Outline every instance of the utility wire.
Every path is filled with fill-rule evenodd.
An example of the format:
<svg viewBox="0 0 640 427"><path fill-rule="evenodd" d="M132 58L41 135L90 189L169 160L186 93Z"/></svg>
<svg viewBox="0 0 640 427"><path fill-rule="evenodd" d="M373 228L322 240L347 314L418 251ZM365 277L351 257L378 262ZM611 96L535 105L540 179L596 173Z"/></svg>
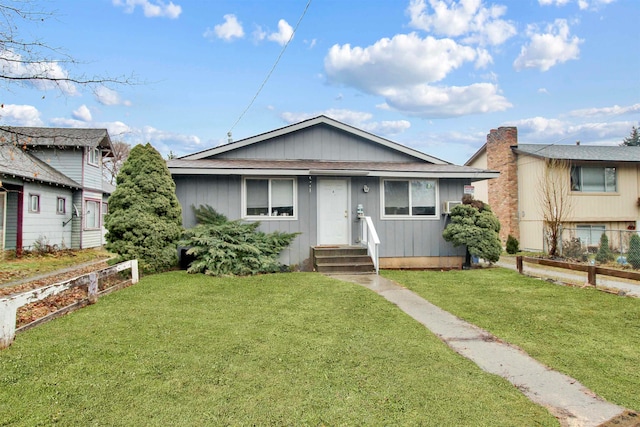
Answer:
<svg viewBox="0 0 640 427"><path fill-rule="evenodd" d="M273 65L265 78L255 94L246 108L242 112L238 118L231 127L228 132L229 138L232 131L244 116L254 103L269 79L273 73L276 67L283 55L288 46L296 33L299 26L301 22L308 10L312 0L308 0L308 1L289 38L281 50Z"/></svg>

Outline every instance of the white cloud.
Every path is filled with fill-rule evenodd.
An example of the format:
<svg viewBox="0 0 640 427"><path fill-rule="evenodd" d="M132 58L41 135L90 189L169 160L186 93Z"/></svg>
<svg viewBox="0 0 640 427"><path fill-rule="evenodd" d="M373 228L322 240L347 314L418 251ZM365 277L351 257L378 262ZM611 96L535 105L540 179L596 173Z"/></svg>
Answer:
<svg viewBox="0 0 640 427"><path fill-rule="evenodd" d="M505 110L512 106L498 91L497 85L486 83L476 83L468 86L436 87L430 84L445 78L450 72L468 62L475 61L476 67L485 66L493 60L486 50L461 45L450 39L420 38L416 33L397 35L391 39L382 39L367 48L333 45L325 59L325 69L330 82L356 87L366 93L385 97L386 106L414 115L425 117L449 117Z"/></svg>
<svg viewBox="0 0 640 427"><path fill-rule="evenodd" d="M536 91L539 93L545 94L549 94L548 90L545 88L540 88Z"/></svg>
<svg viewBox="0 0 640 427"><path fill-rule="evenodd" d="M458 1L446 0L431 0L427 1L423 0L411 0L407 10L410 17L410 26L425 31L448 37L466 37L465 42L494 45L500 45L517 33L514 25L508 21L499 18L506 13L507 7L499 5L492 5L486 8L481 0L462 0Z"/></svg>
<svg viewBox="0 0 640 427"><path fill-rule="evenodd" d="M640 103L639 103L628 106L621 106L615 105L610 107L596 108L580 109L571 111L568 115L572 117L583 117L606 116L622 115L631 114L635 114L640 113Z"/></svg>
<svg viewBox="0 0 640 427"><path fill-rule="evenodd" d="M437 87L428 85L418 85L401 89L389 89L382 93L389 105L398 110L417 116L434 118L455 117L466 115L503 111L513 106L505 97L500 94L497 85L489 83L476 83L468 86Z"/></svg>
<svg viewBox="0 0 640 427"><path fill-rule="evenodd" d="M177 19L180 15L182 11L181 6L175 4L171 1L167 4L162 1L158 0L155 2L148 0L113 0L113 5L124 7L125 13L133 13L136 7L139 6L143 9L144 16L149 18L162 17L166 17L172 19Z"/></svg>
<svg viewBox="0 0 640 427"><path fill-rule="evenodd" d="M601 6L607 5L612 3L617 0L575 0L580 10L584 10L588 9L597 10ZM543 6L553 5L556 6L564 6L572 2L572 0L538 0L539 4Z"/></svg>
<svg viewBox="0 0 640 427"><path fill-rule="evenodd" d="M10 50L4 49L0 51L0 71L3 75L12 77L29 78L23 81L39 90L45 90L58 89L64 94L70 96L79 95L76 85L65 79L69 79L69 74L59 63L43 61L31 62L27 61L20 55Z"/></svg>
<svg viewBox="0 0 640 427"><path fill-rule="evenodd" d="M631 121L597 122L586 122L578 123L565 120L541 117L538 116L505 123L504 126L517 126L520 143L563 144L573 144L578 141L585 145L619 145L628 134L631 128L635 123Z"/></svg>
<svg viewBox="0 0 640 427"><path fill-rule="evenodd" d="M293 29L284 19L280 19L278 23L278 31L270 34L267 37L268 40L273 41L283 46L290 40L293 35Z"/></svg>
<svg viewBox="0 0 640 427"><path fill-rule="evenodd" d="M299 113L285 112L280 115L287 123L296 123L319 115L323 115L358 128L371 133L382 136L389 136L396 135L410 128L411 124L408 120L386 121L371 121L373 117L372 113L355 111L343 109L330 109L319 112L309 113Z"/></svg>
<svg viewBox="0 0 640 427"><path fill-rule="evenodd" d="M528 30L528 34L530 38L530 43L522 47L520 54L513 64L515 69L518 71L529 68L534 68L544 72L556 65L571 60L578 59L580 51L579 46L583 41L576 36L570 37L569 25L565 19L556 19L554 23L547 26L544 33L540 33L535 26L529 26Z"/></svg>
<svg viewBox="0 0 640 427"><path fill-rule="evenodd" d="M348 44L332 46L324 60L325 70L330 81L356 87L368 93L377 93L383 89L400 85L403 86L440 81L449 73L467 62L475 61L479 57L475 49L461 45L450 39L436 39L432 37L421 38L415 33L395 35L392 39L384 38L365 48L352 47Z"/></svg>
<svg viewBox="0 0 640 427"><path fill-rule="evenodd" d="M130 106L131 102L126 100L122 100L119 94L115 91L104 86L100 86L95 90L94 94L96 99L100 104L108 106L119 105L123 105Z"/></svg>
<svg viewBox="0 0 640 427"><path fill-rule="evenodd" d="M244 38L244 31L241 23L238 21L236 16L232 14L227 14L223 16L225 22L222 24L215 25L212 31L209 27L203 34L204 37L210 39L216 37L229 42L235 38Z"/></svg>
<svg viewBox="0 0 640 427"><path fill-rule="evenodd" d="M86 122L91 122L92 120L92 115L89 109L86 105L82 104L77 110L73 111L72 116L74 119Z"/></svg>
<svg viewBox="0 0 640 427"><path fill-rule="evenodd" d="M0 116L3 124L17 126L42 126L43 123L40 117L40 112L35 107L28 105L24 105L4 104L0 110Z"/></svg>
<svg viewBox="0 0 640 427"><path fill-rule="evenodd" d="M313 49L316 45L317 43L317 39L313 38L315 39L308 40L304 40L304 44L307 44L309 48L309 49Z"/></svg>

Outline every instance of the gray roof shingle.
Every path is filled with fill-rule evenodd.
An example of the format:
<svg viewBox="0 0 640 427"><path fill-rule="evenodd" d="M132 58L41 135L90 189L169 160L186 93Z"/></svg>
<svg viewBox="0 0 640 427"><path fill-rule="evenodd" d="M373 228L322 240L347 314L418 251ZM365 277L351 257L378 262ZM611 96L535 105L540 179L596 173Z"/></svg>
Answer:
<svg viewBox="0 0 640 427"><path fill-rule="evenodd" d="M534 144L520 144L512 147L515 152L543 158L565 160L588 161L627 162L640 162L640 147L632 146L606 146L584 145L556 145Z"/></svg>
<svg viewBox="0 0 640 427"><path fill-rule="evenodd" d="M8 143L16 145L37 146L76 147L100 147L106 149L112 149L110 138L106 129L59 128L0 126L0 143L4 144Z"/></svg>

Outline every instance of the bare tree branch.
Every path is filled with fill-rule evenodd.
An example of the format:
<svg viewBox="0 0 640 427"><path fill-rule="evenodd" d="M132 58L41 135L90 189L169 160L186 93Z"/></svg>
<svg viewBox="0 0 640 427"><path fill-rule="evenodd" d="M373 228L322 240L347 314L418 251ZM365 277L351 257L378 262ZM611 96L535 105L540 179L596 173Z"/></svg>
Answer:
<svg viewBox="0 0 640 427"><path fill-rule="evenodd" d="M561 238L562 226L571 216L573 208L572 202L573 200L570 195L570 176L571 166L569 162L556 159L547 159L545 163L544 170L539 180L538 195L538 200L543 219L545 238L547 244L549 256L556 256L558 251L558 244Z"/></svg>

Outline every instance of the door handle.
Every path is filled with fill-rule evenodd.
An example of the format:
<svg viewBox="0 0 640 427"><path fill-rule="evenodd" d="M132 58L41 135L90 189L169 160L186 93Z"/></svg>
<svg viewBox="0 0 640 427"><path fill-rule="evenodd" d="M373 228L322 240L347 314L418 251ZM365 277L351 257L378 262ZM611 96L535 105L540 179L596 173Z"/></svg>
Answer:
<svg viewBox="0 0 640 427"><path fill-rule="evenodd" d="M348 212L346 209L344 212L344 217L347 218L348 218Z"/></svg>

